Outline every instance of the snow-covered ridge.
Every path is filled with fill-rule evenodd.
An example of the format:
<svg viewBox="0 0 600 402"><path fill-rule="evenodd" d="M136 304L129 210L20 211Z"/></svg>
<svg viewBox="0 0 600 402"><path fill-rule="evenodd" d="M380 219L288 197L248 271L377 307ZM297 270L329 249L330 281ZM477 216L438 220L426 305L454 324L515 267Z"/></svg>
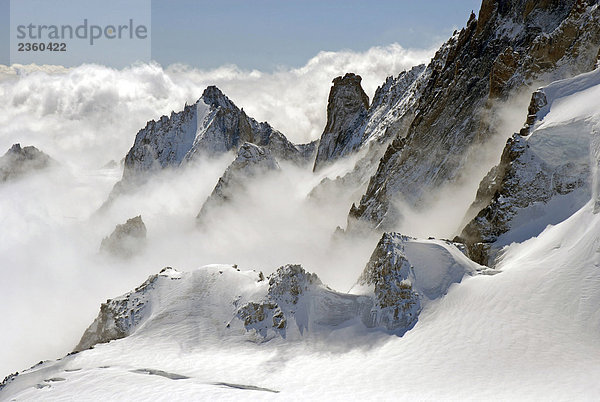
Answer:
<svg viewBox="0 0 600 402"><path fill-rule="evenodd" d="M533 94L526 126L520 134L516 134L508 141L499 165L493 168L481 183L476 200L471 209L477 216L467 224L460 236L470 244L472 257L485 263L489 258L493 259L497 251L511 242L520 242L537 235L549 224L556 224L570 216L582 207L591 198L594 169L592 163L593 144L600 128L600 68L569 79L558 81L540 89Z"/></svg>
<svg viewBox="0 0 600 402"><path fill-rule="evenodd" d="M234 316L245 298L265 297L270 285L259 273L239 271L231 266L210 266L187 274L165 269L154 283L165 291L155 293L150 316L131 336L53 361L42 362L20 374L7 377L0 390L2 398L19 400L84 398L103 399L118 396L123 398L188 399L202 395L218 398L278 396L282 398L325 398L380 397L384 399L399 399L413 400L425 396L440 400L450 394L469 400L494 398L509 399L549 397L564 400L593 400L600 390L597 379L600 372L597 364L600 291L598 278L600 214L593 214L593 204L589 203L566 221L521 244L511 246L499 266L503 273L493 276L479 276L449 288L446 296L422 310L422 321L402 337L364 337L370 344L365 350L356 345L361 337L353 337L340 325L339 344L345 345L343 349L327 348L336 341L293 344L276 337L267 343L244 342L238 344L231 338L211 339L207 326L237 332L238 339L247 339L242 322L235 331L217 313L225 306L228 319ZM291 266L297 280L289 282L302 285L299 300L314 289L323 289L316 279ZM237 305L226 301L235 294ZM402 378L401 387L389 385ZM372 386L365 388L364 380L367 376ZM465 376L476 380L464 382ZM390 236L402 242L401 236Z"/></svg>
<svg viewBox="0 0 600 402"><path fill-rule="evenodd" d="M75 350L82 350L103 343L133 335L142 336L155 328L171 326L175 320L183 333L200 329L207 336L214 337L255 339L259 341L276 337L299 339L306 333L314 335L329 334L342 324L354 326L361 331L371 328L380 328L401 336L416 323L422 306L445 295L452 284L461 282L463 276L489 272L485 268L471 261L450 242L434 240L420 240L392 233L382 237L363 273L350 293L340 293L324 285L315 274L308 273L300 265L288 265L281 267L268 277L254 271L240 271L237 266L219 265L206 266L191 272L180 272L169 267L154 275L133 291L104 303L96 320L86 331Z"/></svg>
<svg viewBox="0 0 600 402"><path fill-rule="evenodd" d="M415 324L421 310L429 301L437 299L445 295L452 284L461 282L464 276L490 272L486 268L470 260L452 243L439 240L421 240L395 233L385 233L379 242L357 284L350 292L355 293L372 295L376 302L371 312L374 326L384 326L391 330L400 328L409 329Z"/></svg>

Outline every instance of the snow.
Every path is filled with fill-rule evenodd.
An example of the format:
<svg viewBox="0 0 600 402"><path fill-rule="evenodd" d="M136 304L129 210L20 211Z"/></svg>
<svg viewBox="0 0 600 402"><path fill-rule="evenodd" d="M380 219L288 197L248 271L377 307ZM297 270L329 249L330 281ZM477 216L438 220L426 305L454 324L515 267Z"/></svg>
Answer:
<svg viewBox="0 0 600 402"><path fill-rule="evenodd" d="M547 105L538 112L534 129L529 136L524 139L518 136L518 141L523 141L528 147L516 162L520 164L516 174L516 184L523 189L504 202L511 204L510 230L499 237L494 243L497 248L516 242L521 242L539 234L549 224L556 224L566 219L588 202L591 196L594 170L593 153L593 144L600 130L600 112L597 101L600 97L600 69L565 80L561 80L539 89L546 97ZM548 178L548 188L533 189L541 183L540 174ZM543 190L544 194L534 192Z"/></svg>
<svg viewBox="0 0 600 402"><path fill-rule="evenodd" d="M540 110L537 114L538 120L543 120L542 124L547 126L555 123L558 121L566 121L581 117L589 116L597 113L597 107L595 102L600 94L600 69L596 69L590 72L581 74L571 78L557 81L541 89L546 96L547 101L547 105ZM545 117L552 109L554 116ZM569 98L568 101L563 98Z"/></svg>
<svg viewBox="0 0 600 402"><path fill-rule="evenodd" d="M369 399L410 400L419 399L502 400L511 399L594 400L600 391L598 357L600 353L600 253L600 215L593 215L591 202L566 221L543 232L540 236L509 248L499 266L501 273L491 276L476 276L451 287L446 296L426 306L416 326L402 338L379 332L359 333L343 326L326 338L309 333L296 340L274 339L266 343L240 342L233 337L217 338L208 329L218 327L228 312L218 307L219 299L236 293L249 294L262 287L230 267L214 266L191 273L194 282L168 296L178 303L153 314L160 316L131 337L105 344L55 362L44 363L17 377L2 393L4 398L21 400L40 399L116 400L147 399L157 400L224 399ZM165 373L189 377L185 379L169 379ZM162 370L164 375L146 374L151 370ZM62 377L64 381L44 382L52 377ZM255 390L250 387L260 387L275 391ZM222 383L242 385L247 387L226 386ZM38 389L35 384L51 385ZM210 287L214 292L202 292Z"/></svg>
<svg viewBox="0 0 600 402"><path fill-rule="evenodd" d="M418 284L417 291L423 294L427 299L432 300L438 299L444 295L452 284L461 282L465 274L472 274L485 268L470 260L454 246L443 241L437 240L415 240L407 243L405 247L405 252L408 259L413 267L415 275L415 283Z"/></svg>

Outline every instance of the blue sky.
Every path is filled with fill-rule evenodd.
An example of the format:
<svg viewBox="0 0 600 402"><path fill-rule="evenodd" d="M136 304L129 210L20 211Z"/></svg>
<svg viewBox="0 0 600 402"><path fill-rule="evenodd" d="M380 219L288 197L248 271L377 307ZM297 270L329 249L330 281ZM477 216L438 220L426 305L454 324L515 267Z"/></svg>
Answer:
<svg viewBox="0 0 600 402"><path fill-rule="evenodd" d="M454 29L463 27L471 11L479 8L480 0L394 0L367 1L361 0L211 0L152 0L152 58L165 66L174 63L183 63L203 69L216 67L225 64L235 64L245 69L273 70L281 66L291 67L300 66L321 50L342 50L347 49L361 51L377 45L385 45L396 42L408 48L428 48L446 39ZM0 0L0 36L8 38L9 0ZM9 39L0 42L0 64L7 64L9 59Z"/></svg>

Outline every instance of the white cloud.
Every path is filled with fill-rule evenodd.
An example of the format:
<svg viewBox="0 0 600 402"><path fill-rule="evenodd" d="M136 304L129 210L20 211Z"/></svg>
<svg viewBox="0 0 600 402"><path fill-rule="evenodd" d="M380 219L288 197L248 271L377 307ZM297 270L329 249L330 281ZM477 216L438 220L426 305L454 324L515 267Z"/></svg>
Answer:
<svg viewBox="0 0 600 402"><path fill-rule="evenodd" d="M365 91L371 96L388 75L394 75L416 64L427 61L433 51L408 50L394 44L383 47L374 47L365 52L321 52L300 68L279 70L274 72L246 71L234 66L223 66L213 70L200 70L182 65L174 65L165 69L155 64L140 64L121 70L95 65L85 65L70 69L54 66L0 66L0 95L3 101L0 105L0 149L7 149L13 143L34 144L59 159L69 159L76 163L94 167L103 165L110 160L122 158L130 147L137 132L147 121L182 109L184 104L196 102L207 85L216 85L251 116L260 121L267 121L295 142L308 142L319 137L325 124L327 96L332 79L347 72L362 74Z"/></svg>

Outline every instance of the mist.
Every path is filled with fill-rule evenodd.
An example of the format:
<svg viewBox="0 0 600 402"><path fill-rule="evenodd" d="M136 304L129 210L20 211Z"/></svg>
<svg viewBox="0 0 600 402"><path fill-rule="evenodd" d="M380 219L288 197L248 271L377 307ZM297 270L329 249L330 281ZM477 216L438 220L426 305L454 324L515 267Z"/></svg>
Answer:
<svg viewBox="0 0 600 402"><path fill-rule="evenodd" d="M166 265L186 271L211 263L237 263L241 269L256 269L268 274L285 263L299 263L322 278L323 282L341 291L348 290L360 274L378 238L332 242L335 226L345 226L348 211L354 199L347 195L329 194L326 200L312 201L307 194L326 176L334 178L353 166L348 159L315 175L310 168L281 163L281 171L249 181L248 189L198 227L195 217L234 155L230 153L217 159L199 160L182 169L161 171L138 189L118 198L105 213L97 212L122 174L122 167L105 167L109 161L121 161L131 146L137 132L149 120L181 110L185 103L196 102L207 85L216 85L240 107L261 122L265 120L296 143L318 139L325 125L327 96L333 77L352 71L362 75L364 88L370 97L386 77L428 60L431 50L408 50L395 45L373 48L365 52L321 52L300 68L272 72L246 71L229 65L208 72L180 65L163 68L156 64L139 64L120 70L92 64L69 69L58 66L0 66L0 152L4 152L14 143L36 146L56 161L52 168L0 185L0 268L2 272L0 314L5 322L0 340L0 377L28 367L42 359L55 359L71 351L88 325L93 321L102 302L131 290ZM119 259L99 253L100 242L120 223L141 214L148 231L145 249L131 259Z"/></svg>
<svg viewBox="0 0 600 402"><path fill-rule="evenodd" d="M146 122L183 109L184 105L197 102L206 86L216 85L235 103L258 121L267 121L294 142L303 143L319 138L325 125L327 98L332 79L349 71L362 75L365 91L372 98L376 88L383 83L387 76L396 74L419 63L427 62L433 54L433 50L409 50L395 44L384 47L375 47L363 52L321 52L299 68L278 70L273 72L247 71L232 65L205 71L182 65L176 65L163 68L157 64L140 64L120 70L97 65L84 65L71 69L54 66L0 66L0 94L3 100L0 106L0 151L17 142L34 145L61 161L67 160L88 168L99 168L111 160L120 160L128 151L138 130L145 126Z"/></svg>
<svg viewBox="0 0 600 402"><path fill-rule="evenodd" d="M459 177L454 181L429 192L423 204L416 207L405 204L400 200L396 200L396 206L402 213L403 219L396 230L404 234L422 238L433 237L444 239L453 239L474 216L469 208L476 198L477 191L482 180L493 167L498 165L507 140L520 130L526 121L528 106L531 99L531 94L538 85L533 84L511 95L510 102L498 101L491 107L486 123L493 128L488 139L482 144L473 145L467 152L467 157L462 164Z"/></svg>

